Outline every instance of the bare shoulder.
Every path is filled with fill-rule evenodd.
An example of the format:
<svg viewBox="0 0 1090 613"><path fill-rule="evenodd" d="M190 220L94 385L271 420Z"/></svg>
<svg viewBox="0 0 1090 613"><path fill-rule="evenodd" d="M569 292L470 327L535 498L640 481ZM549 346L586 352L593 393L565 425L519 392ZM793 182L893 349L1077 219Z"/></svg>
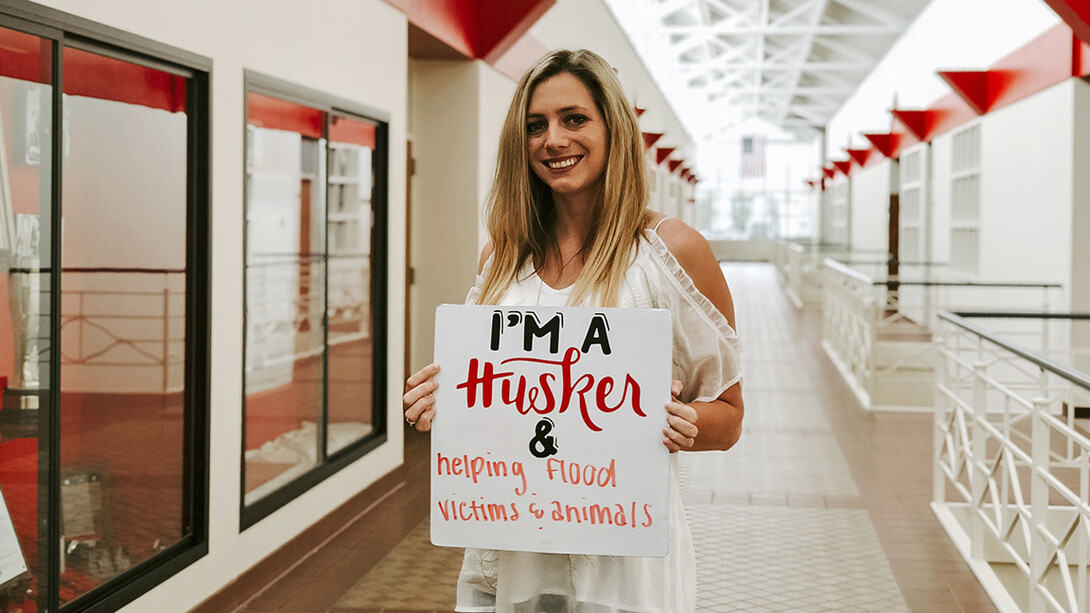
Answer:
<svg viewBox="0 0 1090 613"><path fill-rule="evenodd" d="M493 246L490 240L485 245L482 250L479 260L478 271L480 275L483 270L484 265L493 252Z"/></svg>
<svg viewBox="0 0 1090 613"><path fill-rule="evenodd" d="M709 244L703 235L681 220L661 216L653 222L658 225L656 232L669 250L687 272L692 273L691 267L698 268L702 265L713 264L718 270L718 264Z"/></svg>
<svg viewBox="0 0 1090 613"><path fill-rule="evenodd" d="M654 221L657 225L657 233L670 252L693 281L697 289L713 303L727 319L731 326L735 328L734 305L729 288L718 261L704 236L681 220L670 218L660 218Z"/></svg>

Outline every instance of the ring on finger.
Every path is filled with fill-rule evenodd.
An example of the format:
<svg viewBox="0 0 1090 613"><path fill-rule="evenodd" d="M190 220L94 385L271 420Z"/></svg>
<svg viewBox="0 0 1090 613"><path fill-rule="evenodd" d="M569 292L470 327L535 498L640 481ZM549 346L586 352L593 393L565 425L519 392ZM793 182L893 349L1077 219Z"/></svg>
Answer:
<svg viewBox="0 0 1090 613"><path fill-rule="evenodd" d="M416 423L416 421L410 420L407 418L406 417L406 422L409 427L415 427Z"/></svg>

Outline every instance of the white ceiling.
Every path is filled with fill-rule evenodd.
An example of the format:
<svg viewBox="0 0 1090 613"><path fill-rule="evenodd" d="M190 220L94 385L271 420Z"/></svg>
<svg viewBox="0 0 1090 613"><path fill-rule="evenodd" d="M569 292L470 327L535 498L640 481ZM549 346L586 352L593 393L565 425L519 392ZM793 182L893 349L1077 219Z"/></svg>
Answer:
<svg viewBox="0 0 1090 613"><path fill-rule="evenodd" d="M807 141L817 134L930 0L605 0L692 135L698 140L725 138L743 126L750 132L755 124L789 132Z"/></svg>

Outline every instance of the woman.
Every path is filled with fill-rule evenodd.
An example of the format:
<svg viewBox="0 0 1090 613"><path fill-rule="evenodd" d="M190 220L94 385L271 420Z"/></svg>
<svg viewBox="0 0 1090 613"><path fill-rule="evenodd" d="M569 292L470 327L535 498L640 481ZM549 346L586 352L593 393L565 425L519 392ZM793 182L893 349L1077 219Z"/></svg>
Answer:
<svg viewBox="0 0 1090 613"><path fill-rule="evenodd" d="M662 443L672 452L731 448L740 435L743 410L732 297L718 264L702 235L680 222L649 211L644 152L637 119L612 68L593 52L559 50L542 57L520 80L501 134L499 159L487 210L491 241L482 252L477 282L467 298L467 303L530 306L572 305L670 309L673 321L674 379ZM691 539L679 498L676 455L671 457L671 546L666 558L617 557L467 550L458 588L458 611L536 612L568 611L678 613L695 611L695 565ZM436 414L434 394L439 366L433 363L408 378L403 401L407 423L421 431L429 431Z"/></svg>

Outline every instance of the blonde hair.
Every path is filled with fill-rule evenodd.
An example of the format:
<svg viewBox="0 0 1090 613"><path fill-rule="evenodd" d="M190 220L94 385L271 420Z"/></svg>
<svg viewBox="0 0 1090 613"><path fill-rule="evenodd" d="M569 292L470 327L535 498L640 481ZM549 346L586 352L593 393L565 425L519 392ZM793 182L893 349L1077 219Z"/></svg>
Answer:
<svg viewBox="0 0 1090 613"><path fill-rule="evenodd" d="M608 152L600 198L583 244L585 264L571 292L568 304L577 304L597 292L601 306L616 306L623 279L644 225L648 199L645 155L637 118L612 67L595 53L585 50L555 50L543 57L523 75L519 82L501 132L496 171L487 206L487 224L493 248L492 262L481 291L480 304L496 304L528 260L543 263L557 248L555 229L555 209L550 188L531 171L528 150L527 121L528 107L535 88L549 78L566 73L578 78L588 89L603 119L607 134Z"/></svg>

